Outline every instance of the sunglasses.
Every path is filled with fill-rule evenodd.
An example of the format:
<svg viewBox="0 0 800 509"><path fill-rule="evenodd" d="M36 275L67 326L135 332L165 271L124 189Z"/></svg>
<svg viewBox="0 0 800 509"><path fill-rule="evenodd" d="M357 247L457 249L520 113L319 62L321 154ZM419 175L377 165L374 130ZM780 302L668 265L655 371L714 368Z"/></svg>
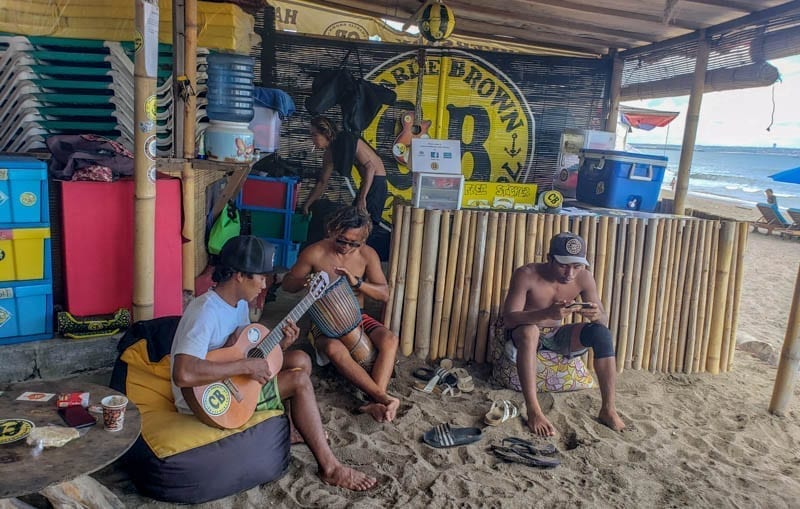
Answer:
<svg viewBox="0 0 800 509"><path fill-rule="evenodd" d="M353 248L358 248L362 246L362 242L357 242L351 241L337 237L334 240L336 244Z"/></svg>

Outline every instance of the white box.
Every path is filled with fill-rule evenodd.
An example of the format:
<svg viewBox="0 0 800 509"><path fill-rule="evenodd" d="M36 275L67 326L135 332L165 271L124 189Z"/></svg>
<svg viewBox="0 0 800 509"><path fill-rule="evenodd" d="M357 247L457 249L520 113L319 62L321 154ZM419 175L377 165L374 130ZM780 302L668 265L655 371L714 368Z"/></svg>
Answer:
<svg viewBox="0 0 800 509"><path fill-rule="evenodd" d="M461 140L445 140L425 138L413 138L411 145L411 168L412 172L461 175Z"/></svg>
<svg viewBox="0 0 800 509"><path fill-rule="evenodd" d="M463 175L419 173L413 173L412 203L415 208L447 210L460 210L463 196L464 180Z"/></svg>

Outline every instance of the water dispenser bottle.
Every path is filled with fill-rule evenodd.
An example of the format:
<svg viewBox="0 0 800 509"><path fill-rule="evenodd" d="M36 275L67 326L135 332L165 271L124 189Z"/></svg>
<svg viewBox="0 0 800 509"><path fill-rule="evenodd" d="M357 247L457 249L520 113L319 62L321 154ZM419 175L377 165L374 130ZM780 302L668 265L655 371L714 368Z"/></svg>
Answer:
<svg viewBox="0 0 800 509"><path fill-rule="evenodd" d="M253 83L254 59L250 56L226 53L212 53L207 57L208 69L207 114L210 120L229 122L249 123L254 114L254 87Z"/></svg>

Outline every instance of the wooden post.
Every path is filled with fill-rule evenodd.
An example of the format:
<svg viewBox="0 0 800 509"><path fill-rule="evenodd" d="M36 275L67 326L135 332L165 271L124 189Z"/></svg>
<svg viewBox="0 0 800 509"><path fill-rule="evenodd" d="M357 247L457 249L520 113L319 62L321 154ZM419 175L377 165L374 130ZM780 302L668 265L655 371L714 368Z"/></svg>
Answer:
<svg viewBox="0 0 800 509"><path fill-rule="evenodd" d="M187 91L179 94L182 100L176 102L175 118L182 114L182 146L184 162L181 174L183 211L182 242L182 277L184 294L193 296L195 292L195 279L199 274L195 261L195 242L196 206L195 197L196 183L195 172L190 161L195 157L196 145L196 117L197 107L196 103L197 77L197 0L184 0L183 29L182 67L174 67L173 80L181 75L185 76L185 82L173 88L173 93ZM179 105L183 106L183 112L176 111ZM177 43L173 48L178 52ZM173 17L174 23L178 19Z"/></svg>
<svg viewBox="0 0 800 509"><path fill-rule="evenodd" d="M446 280L446 291L442 311L438 353L439 357L448 355L451 314L453 310L454 291L458 261L460 258L463 247L461 238L463 223L465 212L458 210L454 212L448 258ZM463 238L463 243L467 243L467 238Z"/></svg>
<svg viewBox="0 0 800 509"><path fill-rule="evenodd" d="M800 331L800 267L798 273L794 290L794 295L790 311L787 328L781 352L781 356L768 412L778 415L784 415L786 409L792 396L800 367L800 342L797 335Z"/></svg>
<svg viewBox="0 0 800 509"><path fill-rule="evenodd" d="M431 347L432 318L434 303L434 288L436 273L439 233L441 218L441 210L431 210L425 212L420 278L419 294L415 328L414 349L417 357L424 359L428 357Z"/></svg>
<svg viewBox="0 0 800 509"><path fill-rule="evenodd" d="M472 274L468 304L468 310L464 340L465 344L463 360L475 360L477 332L478 324L484 273L484 261L487 245L488 212L482 211L477 213L477 222L474 246L474 256L472 266Z"/></svg>
<svg viewBox="0 0 800 509"><path fill-rule="evenodd" d="M424 223L425 209L412 208L411 215L410 235L404 299L404 305L401 328L401 350L404 356L410 356L413 352L419 282L422 244L424 233Z"/></svg>
<svg viewBox="0 0 800 509"><path fill-rule="evenodd" d="M616 132L619 116L620 95L621 89L623 65L622 59L618 55L616 49L612 49L609 55L612 60L612 70L609 91L609 105L608 116L605 122L605 130L609 132Z"/></svg>
<svg viewBox="0 0 800 509"><path fill-rule="evenodd" d="M728 295L728 286L730 278L730 271L733 246L735 222L723 221L721 225L719 240L719 254L716 274L714 306L714 312L711 318L711 327L708 350L707 369L711 374L719 374L723 331L723 323L725 316L725 306Z"/></svg>
<svg viewBox="0 0 800 509"><path fill-rule="evenodd" d="M704 87L709 54L709 46L706 36L705 30L701 29L698 33L698 41L695 64L693 85L689 100L676 185L674 200L674 214L681 215L685 214L686 197L689 183L689 176L696 138Z"/></svg>
<svg viewBox="0 0 800 509"><path fill-rule="evenodd" d="M634 347L633 368L637 370L642 369L645 352L645 345L650 343L652 336L647 334L647 327L650 305L652 282L656 252L656 244L660 222L658 219L650 219L647 225L642 264L641 282L639 296L639 302L637 314L636 339Z"/></svg>
<svg viewBox="0 0 800 509"><path fill-rule="evenodd" d="M445 294L450 293L450 289L446 287L447 265L449 254L451 216L451 212L445 211L442 215L440 230L438 260L436 272L436 282L432 323L431 342L432 340L431 349L429 353L429 359L434 360L438 358L440 354L444 349L441 344L441 337L442 317Z"/></svg>
<svg viewBox="0 0 800 509"><path fill-rule="evenodd" d="M733 305L733 316L731 326L732 330L730 342L730 350L728 358L728 363L726 371L731 369L733 364L735 349L737 342L736 334L738 325L739 310L744 273L744 254L746 250L749 227L748 229L749 224L741 221L738 225L738 245L736 254L738 261L736 269L735 285Z"/></svg>
<svg viewBox="0 0 800 509"><path fill-rule="evenodd" d="M388 281L389 291L389 297L384 307L382 316L383 322L386 328L391 330L392 324L393 307L395 303L395 294L397 286L398 271L402 230L402 214L403 206L398 202L394 203L392 233L390 248L389 273Z"/></svg>
<svg viewBox="0 0 800 509"><path fill-rule="evenodd" d="M134 171L135 191L134 211L135 215L134 242L134 278L132 302L134 321L146 320L154 318L154 288L156 169L156 88L158 59L159 6L154 0L137 0L135 6L135 25L137 33L142 35L141 45L136 52L134 70L135 84L134 153L135 167Z"/></svg>
<svg viewBox="0 0 800 509"><path fill-rule="evenodd" d="M401 322L403 314L406 275L408 262L408 251L410 234L411 216L411 206L402 206L402 224L401 229L402 233L398 257L399 261L398 266L398 272L394 304L392 311L391 329L394 334L399 336L401 328Z"/></svg>
<svg viewBox="0 0 800 509"><path fill-rule="evenodd" d="M499 214L491 212L488 216L486 247L480 298L475 353L474 360L479 363L486 362L487 343L490 324L492 303L495 292L499 292L499 286L495 287L495 276ZM526 250L529 254L531 249Z"/></svg>

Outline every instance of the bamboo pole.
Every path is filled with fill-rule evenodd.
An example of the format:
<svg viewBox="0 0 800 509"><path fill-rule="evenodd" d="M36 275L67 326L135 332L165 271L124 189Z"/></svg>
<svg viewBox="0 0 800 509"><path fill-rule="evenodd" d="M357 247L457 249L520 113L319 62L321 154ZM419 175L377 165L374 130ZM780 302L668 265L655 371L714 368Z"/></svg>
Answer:
<svg viewBox="0 0 800 509"><path fill-rule="evenodd" d="M621 334L620 325L621 303L622 290L625 267L625 247L627 242L628 222L628 218L620 218L618 227L614 230L617 232L617 241L614 247L614 251L610 253L609 259L614 261L613 268L614 281L611 296L611 310L610 325L613 336L616 338L615 351L617 354L617 363L621 358L624 363L624 349L620 352Z"/></svg>
<svg viewBox="0 0 800 509"><path fill-rule="evenodd" d="M438 356L447 356L449 346L450 324L453 307L455 282L458 265L458 261L461 257L461 251L463 248L461 240L465 211L458 210L454 213L451 232L450 249L448 255L448 259L446 279L446 291L444 299L441 321L441 327L438 352ZM466 237L463 242L466 243Z"/></svg>
<svg viewBox="0 0 800 509"><path fill-rule="evenodd" d="M598 223L596 217L592 216L587 216L583 218L584 224L588 224L587 231L585 239L587 244L587 260L592 268L594 268L596 261L596 251Z"/></svg>
<svg viewBox="0 0 800 509"><path fill-rule="evenodd" d="M441 221L441 210L432 210L424 212L424 221L418 302L415 324L414 350L418 358L426 359L431 351L432 323L432 318L434 303L434 289L436 274L438 243Z"/></svg>
<svg viewBox="0 0 800 509"><path fill-rule="evenodd" d="M715 304L711 322L707 362L707 370L712 374L718 374L720 369L720 359L721 355L725 300L727 299L733 246L735 222L723 221L721 225L719 241L719 254L715 280Z"/></svg>
<svg viewBox="0 0 800 509"><path fill-rule="evenodd" d="M135 190L134 210L135 214L134 243L134 279L132 300L133 316L134 321L153 319L154 315L154 282L156 171L156 86L158 63L158 47L159 5L153 0L137 0L135 4L135 24L137 32L143 35L141 47L136 51L134 68L135 88L134 94L135 102L134 156L135 166L134 172Z"/></svg>
<svg viewBox="0 0 800 509"><path fill-rule="evenodd" d="M627 354L628 350L627 347L629 339L632 279L633 279L634 261L636 257L636 248L639 218L631 218L628 224L628 240L627 244L622 246L624 250L625 256L624 271L622 275L622 290L620 294L619 335L617 347L617 372L622 373L629 361Z"/></svg>
<svg viewBox="0 0 800 509"><path fill-rule="evenodd" d="M681 241L680 232L680 227L684 220L678 219L670 220L670 234L671 242L668 254L667 284L666 291L666 300L661 327L661 343L659 347L659 355L657 369L660 372L669 372L669 353L671 349L672 329L672 319L674 311L674 301L677 284L676 277L677 272L676 267L676 260L680 251L680 245Z"/></svg>
<svg viewBox="0 0 800 509"><path fill-rule="evenodd" d="M706 313L706 320L704 325L703 340L701 347L701 355L698 372L705 372L706 370L710 334L712 317L714 313L714 300L716 292L716 270L718 261L720 226L719 220L712 223L712 235L711 256L709 262L709 277Z"/></svg>
<svg viewBox="0 0 800 509"><path fill-rule="evenodd" d="M436 280L431 338L432 344L428 359L433 360L439 358L440 354L444 352L445 348L442 344L441 338L442 318L445 294L449 294L450 290L446 285L447 266L450 248L450 238L451 234L450 229L452 214L448 211L444 211L442 215L440 228L438 262L436 272Z"/></svg>
<svg viewBox="0 0 800 509"><path fill-rule="evenodd" d="M482 279L477 330L475 354L475 361L479 363L486 363L487 345L494 294L498 292L499 286L495 286L495 274L497 247L499 213L488 213L486 249L483 267L484 272ZM529 228L533 221L528 221Z"/></svg>
<svg viewBox="0 0 800 509"><path fill-rule="evenodd" d="M195 156L196 120L197 108L196 100L197 80L197 32L198 28L197 7L197 0L184 0L183 27L184 38L183 57L183 69L178 69L174 76L182 74L186 78L188 92L183 97L183 123L182 127L183 139L183 156L184 160L181 177L183 209L182 244L182 277L184 294L195 295L195 279L201 271L197 270L195 259L195 245L196 203L195 199L196 189L196 184L195 172L190 162ZM175 111L176 118L179 112Z"/></svg>
<svg viewBox="0 0 800 509"><path fill-rule="evenodd" d="M679 165L674 198L674 213L680 215L685 213L686 196L688 191L690 169L693 155L704 88L709 55L709 46L705 30L701 29L697 31L698 36L692 89L690 94Z"/></svg>
<svg viewBox="0 0 800 509"><path fill-rule="evenodd" d="M554 227L554 218L553 214L545 214L544 221L544 227L542 241L542 257L540 261L545 262L547 261L547 255L549 251L549 246L551 239L555 236Z"/></svg>
<svg viewBox="0 0 800 509"><path fill-rule="evenodd" d="M700 371L701 358L703 339L703 334L706 318L707 294L708 289L710 250L712 235L712 230L713 222L707 220L703 222L703 239L700 283L699 300L697 307L697 318L695 330L695 334L697 339L695 343L695 351L691 371L695 373Z"/></svg>
<svg viewBox="0 0 800 509"><path fill-rule="evenodd" d="M694 271L695 267L693 253L697 252L697 228L700 220L692 220L689 225L689 242L686 256L683 261L686 267L683 292L683 299L681 308L678 309L681 319L678 330L678 347L676 355L676 369L681 372L685 372L685 361L687 341L687 331L689 330L691 297L694 284Z"/></svg>
<svg viewBox="0 0 800 509"><path fill-rule="evenodd" d="M487 234L489 213L482 211L477 214L477 222L474 245L475 251L472 267L472 277L468 305L468 310L464 340L464 354L463 359L468 361L474 360L477 348L476 343L478 335L478 325L483 285L485 256L487 247Z"/></svg>
<svg viewBox="0 0 800 509"><path fill-rule="evenodd" d="M739 311L744 273L744 255L747 247L749 224L741 221L738 225L739 242L738 244L737 257L739 261L737 265L733 306L732 333L730 343L730 353L729 351L727 370L732 369L737 341L736 335L738 328Z"/></svg>
<svg viewBox="0 0 800 509"><path fill-rule="evenodd" d="M548 250L547 243L550 240L544 240L546 236L545 226L546 222L545 214L536 214L536 229L535 262L540 263L546 260L545 252Z"/></svg>
<svg viewBox="0 0 800 509"><path fill-rule="evenodd" d="M606 310L608 310L608 303L603 300L604 291L606 283L605 273L608 243L608 216L601 216L597 222L596 245L596 251L594 263L592 268L595 278L597 287L598 295Z"/></svg>
<svg viewBox="0 0 800 509"><path fill-rule="evenodd" d="M404 356L410 356L414 350L414 336L418 297L420 278L421 256L424 231L425 209L412 208L411 215L410 235L404 299L404 307L401 326L400 336L401 350Z"/></svg>
<svg viewBox="0 0 800 509"><path fill-rule="evenodd" d="M730 277L724 312L722 342L722 346L720 354L720 371L723 372L727 371L728 363L728 357L730 350L730 339L732 335L733 311L733 306L735 287L735 276L737 272L738 259L736 255L738 252L738 226L734 224L733 254L731 258Z"/></svg>
<svg viewBox="0 0 800 509"><path fill-rule="evenodd" d="M504 300L507 295L510 284L510 280L514 270L514 245L516 237L516 223L518 214L508 212L506 220L506 229L505 244L503 266L503 276L501 290Z"/></svg>
<svg viewBox="0 0 800 509"><path fill-rule="evenodd" d="M655 328L654 324L655 314L655 310L658 304L659 296L658 282L660 271L663 238L665 223L665 219L660 219L654 233L656 237L653 255L653 268L651 272L650 291L650 300L647 309L647 317L644 334L645 343L642 361L642 370L649 370Z"/></svg>
<svg viewBox="0 0 800 509"><path fill-rule="evenodd" d="M466 251L466 259L464 285L462 297L461 314L458 323L458 334L455 358L466 360L465 353L466 341L468 333L467 326L470 310L470 299L472 294L473 280L472 280L475 257L475 249L477 234L478 211L474 211L471 218L468 247Z"/></svg>
<svg viewBox="0 0 800 509"><path fill-rule="evenodd" d="M470 249L470 231L473 213L469 211L464 213L464 218L462 223L461 238L465 242L458 257L456 269L453 301L452 310L450 317L449 334L447 346L446 356L452 359L456 354L460 329L462 308L463 304L465 280L467 269L467 253Z"/></svg>
<svg viewBox="0 0 800 509"><path fill-rule="evenodd" d="M608 218L607 245L607 251L605 268L603 277L604 277L603 293L601 298L604 305L608 310L612 310L614 304L613 299L615 266L618 261L616 257L617 234L619 229L619 220L615 218L614 219ZM612 333L616 334L616 329L612 327Z"/></svg>
<svg viewBox="0 0 800 509"><path fill-rule="evenodd" d="M525 247L526 233L526 225L529 214L517 213L515 239L516 239L514 247L515 254L514 259L514 267L520 267L526 264L526 251Z"/></svg>
<svg viewBox="0 0 800 509"><path fill-rule="evenodd" d="M669 372L676 372L678 368L678 363L680 344L680 326L684 319L681 312L683 308L683 298L686 286L687 261L691 239L691 230L692 220L685 223L680 233L681 241L681 249L679 257L676 260L676 265L678 269L678 274L676 282L676 294L672 326L672 339L670 353Z"/></svg>
<svg viewBox="0 0 800 509"><path fill-rule="evenodd" d="M507 214L503 212L498 214L498 221L497 242L494 266L494 275L490 324L495 324L502 312L501 308L505 297L502 292L503 279L504 275L503 268L503 263L505 259L505 240L506 232Z"/></svg>
<svg viewBox="0 0 800 509"><path fill-rule="evenodd" d="M399 249L401 240L402 228L402 206L399 202L395 202L393 209L393 217L392 234L390 246L389 273L387 282L389 289L389 295L386 303L383 309L382 320L386 328L391 330L392 320L392 312L395 301L395 294L397 283L399 260Z"/></svg>
<svg viewBox="0 0 800 509"><path fill-rule="evenodd" d="M770 413L781 416L785 414L793 393L800 367L800 342L797 337L800 332L800 267L798 273L794 290L794 295L789 315L788 323L781 351L781 355L769 408Z"/></svg>
<svg viewBox="0 0 800 509"><path fill-rule="evenodd" d="M657 267L656 276L653 288L652 299L653 307L650 329L652 336L649 353L647 353L648 359L647 369L652 373L658 369L658 358L661 351L661 325L664 307L667 296L666 286L669 252L671 238L669 237L671 220L662 220L659 225L659 229L656 248L658 252L658 256L655 266Z"/></svg>
<svg viewBox="0 0 800 509"><path fill-rule="evenodd" d="M411 206L402 206L401 231L402 233L398 256L398 273L397 277L395 298L392 311L391 330L396 336L400 335L403 306L404 302L406 277L407 273L409 244L411 223Z"/></svg>
<svg viewBox="0 0 800 509"><path fill-rule="evenodd" d="M527 217L525 244L525 253L524 264L530 264L536 262L536 240L538 229L538 214L529 214Z"/></svg>
<svg viewBox="0 0 800 509"><path fill-rule="evenodd" d="M645 347L653 337L647 333L647 326L651 297L652 280L654 272L655 254L659 225L659 219L650 219L647 223L647 227L645 231L644 252L641 262L641 281L637 314L637 320L633 361L633 369L642 370L645 353Z"/></svg>
<svg viewBox="0 0 800 509"><path fill-rule="evenodd" d="M631 286L628 301L630 307L629 314L628 338L627 345L625 366L628 368L633 368L633 359L637 338L637 328L639 309L638 303L641 302L641 290L643 257L645 237L646 233L647 219L639 219L636 226L636 240L634 245L633 268L631 279Z"/></svg>
<svg viewBox="0 0 800 509"><path fill-rule="evenodd" d="M702 265L704 253L705 239L705 221L697 221L695 225L693 236L694 256L692 260L692 275L690 279L691 283L689 294L689 299L686 303L686 307L688 314L685 327L686 331L686 345L684 353L683 370L686 373L692 373L694 364L695 347L698 342L695 332L697 327L697 322L700 298L700 291L702 284Z"/></svg>

